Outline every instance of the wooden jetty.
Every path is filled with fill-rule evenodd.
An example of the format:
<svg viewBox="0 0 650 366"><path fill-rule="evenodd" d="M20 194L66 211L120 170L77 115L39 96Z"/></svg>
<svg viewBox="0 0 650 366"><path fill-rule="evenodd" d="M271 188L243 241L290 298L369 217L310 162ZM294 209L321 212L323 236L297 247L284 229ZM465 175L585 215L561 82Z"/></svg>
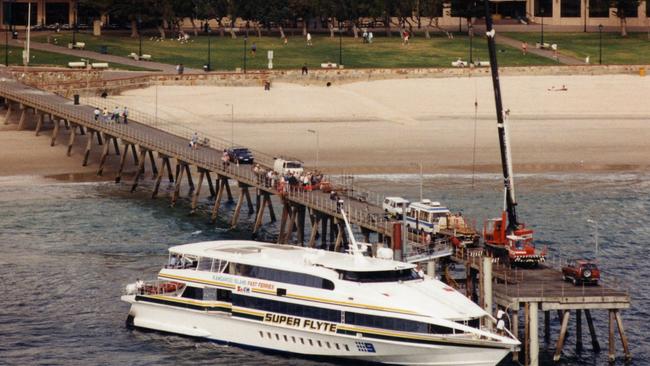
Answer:
<svg viewBox="0 0 650 366"><path fill-rule="evenodd" d="M261 229L266 211L272 223L277 220L272 196L276 196L281 206L278 243L292 243L339 251L347 244L342 216L338 213L337 204L325 192L296 189L280 192L261 176L254 172L251 165L225 164L221 161L223 150L231 146L229 141L199 135L199 141L204 142L200 148L191 148L189 144L193 131L130 111L128 124L106 122L94 116L94 109L108 106L107 101L97 98L92 105L76 104L70 99L29 86L6 77L0 84L0 96L6 109L3 122L8 125L14 116L18 117L18 129L24 129L29 119L36 118L35 131L37 136L46 124L53 125L50 145L55 146L64 128L68 132L67 155L71 156L76 140L85 139L82 164L86 166L100 148L97 175L106 175L106 161L119 157L119 166L114 180L121 183L127 163L131 160L136 168L130 191L135 191L144 174L147 160L154 180L152 197L157 197L162 180L166 178L175 185L171 197L171 206L177 205L184 181L190 189L191 213L197 209L202 191L208 186L211 201L210 218L216 222L223 201L234 202L237 194L236 206L230 222L233 227L237 225L244 205L255 218L253 230L254 235ZM419 262L451 254L450 246L439 243L425 248L417 242L417 235L406 241L414 245L410 250L402 249L403 236L400 229L401 223L384 218L379 196L372 202L361 202L352 196L343 203L351 223L360 229L366 242L390 246L401 260L400 254L415 253ZM273 166L273 157L255 153L256 162L269 171Z"/></svg>
<svg viewBox="0 0 650 366"><path fill-rule="evenodd" d="M457 251L451 258L454 262L464 264L466 272L465 283L455 285L493 314L499 309L503 310L508 314L511 332L522 340L523 354L513 353L513 359L525 365L539 365L539 311L543 312L545 342L550 343L551 312L555 311L560 322L560 328L553 357L556 362L560 360L567 334L571 314L575 315L575 326L576 352L583 352L582 331L582 316L584 312L590 336L593 351L598 353L601 349L591 315L591 311L607 311L609 325L608 334L609 340L608 356L610 361L614 361L616 356L616 343L615 334L618 330L626 362L632 358L620 311L630 307L630 294L619 285L605 279L595 286L576 286L563 280L562 271L546 263L538 268L530 269L513 268L495 258L487 257L481 248ZM520 320L523 321L523 338L521 335Z"/></svg>

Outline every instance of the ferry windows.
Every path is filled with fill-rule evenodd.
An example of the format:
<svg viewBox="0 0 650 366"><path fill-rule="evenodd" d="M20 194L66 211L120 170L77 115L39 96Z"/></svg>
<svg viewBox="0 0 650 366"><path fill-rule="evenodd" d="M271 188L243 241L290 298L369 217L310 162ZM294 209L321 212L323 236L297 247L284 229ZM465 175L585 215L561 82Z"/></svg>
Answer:
<svg viewBox="0 0 650 366"><path fill-rule="evenodd" d="M270 268L240 264L236 264L234 267L234 274L247 277L262 279L302 286L332 290L334 289L334 285L332 281L319 277L302 273L279 270Z"/></svg>
<svg viewBox="0 0 650 366"><path fill-rule="evenodd" d="M198 300L203 300L203 289L201 288L186 286L185 290L182 295L183 298L186 298Z"/></svg>
<svg viewBox="0 0 650 366"><path fill-rule="evenodd" d="M412 269L404 269L400 270L378 271L359 272L349 271L338 271L342 279L348 281L367 283L372 282L391 282L415 280L420 278L416 271Z"/></svg>
<svg viewBox="0 0 650 366"><path fill-rule="evenodd" d="M341 317L341 312L336 310L278 301L265 299L249 296L235 294L231 296L233 305L243 307L270 312L278 313L300 317L322 320L335 323L340 321Z"/></svg>
<svg viewBox="0 0 650 366"><path fill-rule="evenodd" d="M216 301L217 299L217 289L215 288L204 288L203 291L203 300L206 301Z"/></svg>
<svg viewBox="0 0 650 366"><path fill-rule="evenodd" d="M232 292L229 290L217 289L217 299L218 301L227 302L232 302Z"/></svg>
<svg viewBox="0 0 650 366"><path fill-rule="evenodd" d="M451 334L453 329L436 325L404 319L378 316L351 312L346 312L346 323L354 325L400 331L405 332L425 333L436 334Z"/></svg>
<svg viewBox="0 0 650 366"><path fill-rule="evenodd" d="M223 260L218 259L214 259L213 264L211 270L212 272L221 273L228 268L228 262Z"/></svg>
<svg viewBox="0 0 650 366"><path fill-rule="evenodd" d="M197 268L197 270L204 271L211 271L213 258L204 257L200 257Z"/></svg>

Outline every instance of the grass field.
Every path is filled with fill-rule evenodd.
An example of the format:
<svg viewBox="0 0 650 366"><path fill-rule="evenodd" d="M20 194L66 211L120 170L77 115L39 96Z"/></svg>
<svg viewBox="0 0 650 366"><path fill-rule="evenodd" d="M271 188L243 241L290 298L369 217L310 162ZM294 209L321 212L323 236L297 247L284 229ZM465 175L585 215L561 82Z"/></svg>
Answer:
<svg viewBox="0 0 650 366"><path fill-rule="evenodd" d="M30 66L52 66L67 67L68 62L75 61L80 61L80 58L72 56L56 53L41 51L32 49L30 52ZM22 56L23 48L11 46L8 47L8 58L10 66L23 65L23 60ZM115 69L137 71L146 71L150 69L110 63L110 68ZM0 63L5 64L5 54L4 44L0 48ZM91 58L90 62L97 62L97 60L92 60Z"/></svg>
<svg viewBox="0 0 650 366"><path fill-rule="evenodd" d="M386 38L377 36L370 45L362 43L361 38L342 37L342 63L346 68L451 67L451 62L459 58L467 61L469 52L469 41L467 36L456 36L453 40L439 35L428 40L421 37L411 40L411 45L403 46L399 37ZM273 64L275 69L293 69L300 68L304 65L314 68L325 62L339 63L339 37L331 38L324 36L313 36L313 46L308 47L303 37L288 37L288 44L284 46L279 37L249 37L246 46L247 69L267 69L267 50L274 50ZM156 41L149 38L143 38L143 53L152 55L154 61L172 64L182 63L187 67L202 68L208 58L208 36L191 37L191 42L183 45L174 40ZM243 67L244 49L244 38L233 39L214 35L210 38L212 68L218 70L233 70L238 67ZM139 39L109 35L97 37L87 34L79 34L78 39L86 43L86 50L99 51L101 45L106 45L110 54L125 56L133 52L138 53ZM553 65L553 61L533 55L524 56L516 49L500 45L499 64L503 66L536 65ZM486 41L480 37L474 37L474 59L488 60ZM67 44L70 40L70 34L58 35L58 44ZM257 47L257 54L253 57L250 52L253 41ZM40 41L44 42L46 37L40 37Z"/></svg>
<svg viewBox="0 0 650 366"><path fill-rule="evenodd" d="M631 33L626 37L622 37L616 33L602 33L602 60L603 64L650 64L650 40L647 33ZM597 33L544 33L544 42L558 45L559 52L583 60L590 55L590 62L594 64L598 63L599 53L599 34ZM528 42L530 47L534 47L534 44L540 42L540 33L507 33L506 35L512 38Z"/></svg>

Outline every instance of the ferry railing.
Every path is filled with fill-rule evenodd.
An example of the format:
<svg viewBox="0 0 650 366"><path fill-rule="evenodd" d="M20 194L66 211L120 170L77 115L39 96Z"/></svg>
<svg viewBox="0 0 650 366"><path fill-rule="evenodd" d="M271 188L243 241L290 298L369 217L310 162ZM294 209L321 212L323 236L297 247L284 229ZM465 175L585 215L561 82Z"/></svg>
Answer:
<svg viewBox="0 0 650 366"><path fill-rule="evenodd" d="M160 280L151 280L149 281L144 281L140 284L136 284L136 294L141 295L165 295L174 294L183 289L186 286L182 283L172 281Z"/></svg>

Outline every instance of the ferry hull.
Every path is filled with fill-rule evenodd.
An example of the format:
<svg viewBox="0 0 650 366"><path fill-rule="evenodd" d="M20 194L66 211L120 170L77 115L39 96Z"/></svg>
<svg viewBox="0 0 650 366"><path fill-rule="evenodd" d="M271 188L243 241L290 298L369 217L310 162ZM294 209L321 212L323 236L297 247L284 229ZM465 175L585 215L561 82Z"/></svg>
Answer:
<svg viewBox="0 0 650 366"><path fill-rule="evenodd" d="M369 362L404 365L437 365L494 366L511 351L506 348L477 347L457 345L418 344L335 333L319 332L291 328L233 316L229 313L184 309L160 304L136 301L134 295L126 295L121 298L132 305L129 314L133 321L133 326L188 336L204 338L209 340L248 347L320 357L338 357Z"/></svg>

